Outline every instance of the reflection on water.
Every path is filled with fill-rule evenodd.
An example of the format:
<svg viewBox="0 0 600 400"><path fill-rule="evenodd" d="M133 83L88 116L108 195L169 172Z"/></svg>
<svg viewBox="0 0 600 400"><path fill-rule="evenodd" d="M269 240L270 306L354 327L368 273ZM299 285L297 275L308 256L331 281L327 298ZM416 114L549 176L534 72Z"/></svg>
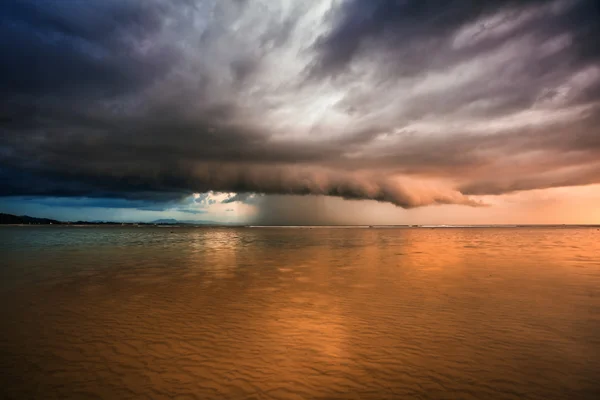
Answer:
<svg viewBox="0 0 600 400"><path fill-rule="evenodd" d="M600 399L600 232L595 229L285 229L120 228L12 227L0 229L1 275L0 398L102 398L259 399L383 399L387 398L456 399Z"/></svg>

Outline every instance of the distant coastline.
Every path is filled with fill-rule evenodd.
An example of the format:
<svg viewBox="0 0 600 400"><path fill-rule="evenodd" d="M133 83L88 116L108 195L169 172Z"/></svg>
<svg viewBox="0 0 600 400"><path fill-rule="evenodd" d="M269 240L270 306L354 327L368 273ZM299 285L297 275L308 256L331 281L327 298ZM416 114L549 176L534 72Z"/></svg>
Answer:
<svg viewBox="0 0 600 400"><path fill-rule="evenodd" d="M148 222L88 221L62 221L46 218L33 217L24 215L20 216L4 213L0 213L0 226L60 226L81 227L96 226L119 227L161 227L165 228L188 227L209 227L266 229L346 229L350 228L359 229L463 229L474 228L478 229L489 228L573 228L577 227L594 228L600 228L600 224L502 224L468 225L434 225L430 224L416 225L252 225L219 223L212 221L180 221L172 219L165 219Z"/></svg>
<svg viewBox="0 0 600 400"><path fill-rule="evenodd" d="M80 227L85 226L158 226L162 227L191 226L197 225L208 226L229 226L226 224L220 224L213 221L199 221L195 222L191 221L163 220L159 220L148 222L127 222L105 221L62 221L46 218L41 218L24 215L20 216L4 213L0 213L0 225L23 226L35 225L36 226L46 226L51 225Z"/></svg>

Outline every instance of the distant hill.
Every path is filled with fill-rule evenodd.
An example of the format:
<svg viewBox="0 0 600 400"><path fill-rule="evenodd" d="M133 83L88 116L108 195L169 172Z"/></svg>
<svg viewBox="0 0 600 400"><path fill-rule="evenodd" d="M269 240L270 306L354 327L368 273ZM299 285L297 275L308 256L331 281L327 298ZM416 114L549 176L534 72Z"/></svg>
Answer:
<svg viewBox="0 0 600 400"><path fill-rule="evenodd" d="M174 219L160 219L155 221L143 223L130 222L126 223L106 221L80 221L66 222L45 218L39 218L27 216L26 215L20 216L10 214L0 213L0 223L5 225L9 224L16 225L24 224L39 225L62 224L65 225L69 224L78 225L215 225L229 225L210 221L206 221L202 220L198 221L193 220L181 221Z"/></svg>
<svg viewBox="0 0 600 400"><path fill-rule="evenodd" d="M58 224L62 224L62 222L56 220L44 218L39 218L27 216L23 215L24 216L16 216L16 215L0 213L0 224L28 224L41 225Z"/></svg>

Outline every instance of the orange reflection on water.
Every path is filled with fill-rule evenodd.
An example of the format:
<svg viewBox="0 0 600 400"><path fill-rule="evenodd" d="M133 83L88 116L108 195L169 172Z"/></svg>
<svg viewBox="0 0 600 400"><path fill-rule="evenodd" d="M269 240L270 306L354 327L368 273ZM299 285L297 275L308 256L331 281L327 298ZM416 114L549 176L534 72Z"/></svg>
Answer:
<svg viewBox="0 0 600 400"><path fill-rule="evenodd" d="M5 259L10 260L0 300L6 328L0 334L0 386L8 398L131 397L173 398L177 395L206 399L362 398L366 399L458 396L462 398L595 398L600 349L598 341L600 297L596 295L600 279L600 232L588 229L161 229L133 230L66 231L62 242L45 247L42 233L27 230ZM30 243L25 257L18 243Z"/></svg>

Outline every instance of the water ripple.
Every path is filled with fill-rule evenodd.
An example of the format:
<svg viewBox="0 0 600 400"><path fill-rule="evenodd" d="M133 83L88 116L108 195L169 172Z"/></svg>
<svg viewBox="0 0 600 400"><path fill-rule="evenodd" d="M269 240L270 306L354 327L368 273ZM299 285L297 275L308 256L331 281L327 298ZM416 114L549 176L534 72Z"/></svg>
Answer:
<svg viewBox="0 0 600 400"><path fill-rule="evenodd" d="M0 355L0 397L11 399L344 399L593 399L600 398L600 293L600 234L590 229L324 229L312 230L274 229L179 229L174 232L149 228L0 228L2 259Z"/></svg>

